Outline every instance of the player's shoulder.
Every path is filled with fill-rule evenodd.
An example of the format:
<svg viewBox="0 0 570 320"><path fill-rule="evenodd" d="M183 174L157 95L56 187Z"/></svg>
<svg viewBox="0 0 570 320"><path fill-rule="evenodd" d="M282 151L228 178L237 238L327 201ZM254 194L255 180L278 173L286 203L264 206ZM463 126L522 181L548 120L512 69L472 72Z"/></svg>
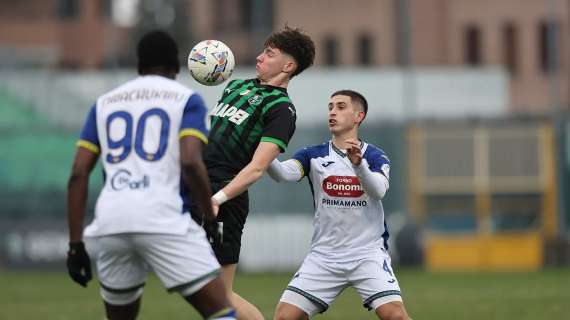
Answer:
<svg viewBox="0 0 570 320"><path fill-rule="evenodd" d="M323 142L323 143L316 145L308 146L298 151L298 153L302 153L303 154L307 157L312 159L315 158L320 158L325 157L329 155L329 142Z"/></svg>
<svg viewBox="0 0 570 320"><path fill-rule="evenodd" d="M363 156L367 161L370 161L374 159L379 160L377 159L382 159L382 158L388 161L389 161L389 159L384 150L372 144L368 143L367 144L366 149Z"/></svg>

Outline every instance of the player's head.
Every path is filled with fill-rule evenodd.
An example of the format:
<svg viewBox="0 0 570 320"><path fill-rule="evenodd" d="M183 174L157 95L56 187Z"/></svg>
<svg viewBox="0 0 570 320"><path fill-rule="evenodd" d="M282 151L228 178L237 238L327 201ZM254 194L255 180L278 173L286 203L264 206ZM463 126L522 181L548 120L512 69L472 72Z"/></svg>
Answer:
<svg viewBox="0 0 570 320"><path fill-rule="evenodd" d="M150 74L164 74L164 73L176 75L180 69L180 64L178 58L178 47L176 43L170 35L163 31L156 30L146 33L140 40L137 47L138 69L139 74L143 75Z"/></svg>
<svg viewBox="0 0 570 320"><path fill-rule="evenodd" d="M334 133L353 129L358 127L362 122L366 116L368 109L368 104L363 95L353 90L340 90L333 93L330 98L328 106L329 114L329 128L333 134Z"/></svg>
<svg viewBox="0 0 570 320"><path fill-rule="evenodd" d="M315 55L315 45L310 37L297 28L292 28L285 26L282 30L274 32L265 40L263 52L257 58L256 70L258 78L262 80L267 80L267 78L273 78L281 73L285 73L289 79L302 72L313 64Z"/></svg>

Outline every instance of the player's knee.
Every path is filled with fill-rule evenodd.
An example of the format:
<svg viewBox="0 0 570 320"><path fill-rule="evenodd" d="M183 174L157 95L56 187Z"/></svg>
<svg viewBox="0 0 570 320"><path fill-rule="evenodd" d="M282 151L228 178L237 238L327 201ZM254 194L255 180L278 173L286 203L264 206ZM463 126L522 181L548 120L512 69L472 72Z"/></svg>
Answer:
<svg viewBox="0 0 570 320"><path fill-rule="evenodd" d="M276 308L273 320L304 320L309 319L308 314L301 310L297 308L287 304L279 303Z"/></svg>
<svg viewBox="0 0 570 320"><path fill-rule="evenodd" d="M388 306L384 306L379 313L380 318L383 320L410 320L403 306L404 305L392 305Z"/></svg>
<svg viewBox="0 0 570 320"><path fill-rule="evenodd" d="M101 288L100 294L105 302L111 305L120 306L131 304L141 297L143 292L143 287L136 289L131 291L123 292L114 291L103 288Z"/></svg>

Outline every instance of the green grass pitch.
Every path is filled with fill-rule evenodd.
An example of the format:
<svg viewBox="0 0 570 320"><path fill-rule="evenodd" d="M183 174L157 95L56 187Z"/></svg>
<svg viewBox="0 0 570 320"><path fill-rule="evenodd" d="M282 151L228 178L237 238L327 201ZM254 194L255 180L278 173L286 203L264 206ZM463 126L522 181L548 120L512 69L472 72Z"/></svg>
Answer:
<svg viewBox="0 0 570 320"><path fill-rule="evenodd" d="M570 268L554 269L531 273L430 273L415 269L395 269L403 291L405 304L410 314L415 320L422 319L503 320L570 319ZM0 272L0 319L52 319L56 320L75 319L105 319L96 281L91 282L87 290L72 283L63 272ZM258 306L267 319L271 319L275 305L291 274L238 274L235 286L238 292ZM176 294L167 294L156 277L150 277L145 288L140 319L199 319L199 315ZM318 315L315 319L375 319L374 314L365 310L354 290L348 288L324 315Z"/></svg>

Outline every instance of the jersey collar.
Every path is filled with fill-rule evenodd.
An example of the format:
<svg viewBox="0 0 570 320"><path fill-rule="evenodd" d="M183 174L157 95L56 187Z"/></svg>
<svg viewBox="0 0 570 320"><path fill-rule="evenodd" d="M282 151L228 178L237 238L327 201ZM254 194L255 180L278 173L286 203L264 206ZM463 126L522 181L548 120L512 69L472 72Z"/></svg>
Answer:
<svg viewBox="0 0 570 320"><path fill-rule="evenodd" d="M271 89L275 89L281 91L285 93L287 93L287 89L282 87L274 86L265 84L261 84L259 79L255 78L256 79L252 79L255 86L261 88Z"/></svg>
<svg viewBox="0 0 570 320"><path fill-rule="evenodd" d="M331 147L336 153L342 157L346 157L347 156L346 152L344 152L340 149L335 146L331 139L330 143ZM360 147L362 152L364 152L364 146L365 144L363 140L360 140Z"/></svg>

